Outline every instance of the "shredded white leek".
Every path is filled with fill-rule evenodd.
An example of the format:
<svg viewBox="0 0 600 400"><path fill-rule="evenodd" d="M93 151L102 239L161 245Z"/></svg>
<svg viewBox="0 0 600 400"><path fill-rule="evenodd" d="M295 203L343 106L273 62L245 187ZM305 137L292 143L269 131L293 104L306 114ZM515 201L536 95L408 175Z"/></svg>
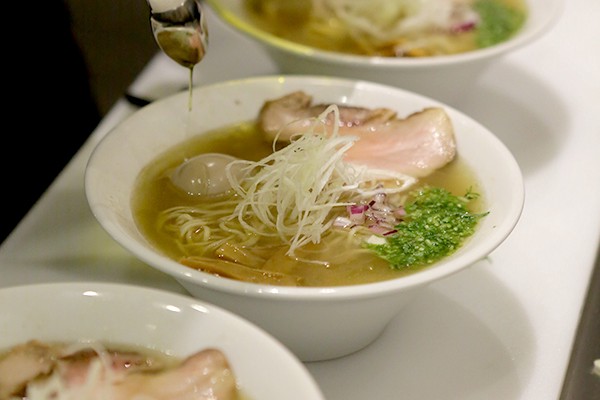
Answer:
<svg viewBox="0 0 600 400"><path fill-rule="evenodd" d="M91 343L81 343L77 343L65 350L65 355L71 354L86 348L92 348L99 356L91 360L85 376L85 380L75 385L69 385L65 378L62 377L57 369L48 378L32 382L28 385L26 396L27 400L77 400L86 399L111 400L115 398L113 390L117 377L110 367L110 359L106 353L106 349L100 344L95 342Z"/></svg>
<svg viewBox="0 0 600 400"><path fill-rule="evenodd" d="M355 136L339 134L340 120L338 105L332 104L311 122L310 127L294 136L289 144L280 150L276 149L277 137L273 145L273 153L258 161L236 160L226 166L225 173L234 194L231 198L189 206L173 207L162 212L158 221L159 229L178 237L177 245L183 254L199 256L211 254L226 243L234 243L238 246L248 247L273 246L272 237L289 246L286 255L294 256L295 250L309 243L318 244L325 233L334 225L336 218L346 213L346 206L359 203L379 192L397 195L403 193L416 182L416 178L392 171L375 169L343 161L345 153L359 138Z"/></svg>
<svg viewBox="0 0 600 400"><path fill-rule="evenodd" d="M330 228L335 218L330 214L334 208L351 204L340 199L344 194L357 189L359 178L355 168L343 162L344 153L353 145L357 138L352 136L338 136L339 110L336 105L330 105L315 121L312 131L305 132L294 138L288 146L257 162L238 161L247 165L243 168L254 172L239 180L232 174L228 172L228 178L236 193L241 199L235 210L234 215L244 229L257 235L277 235L290 245L287 255L293 255L295 249L310 242L319 244L322 234ZM316 126L325 126L327 117L331 112L334 116L331 135L325 135L316 132ZM257 218L262 225L249 224L249 216Z"/></svg>
<svg viewBox="0 0 600 400"><path fill-rule="evenodd" d="M114 399L112 379L110 376L106 376L109 370L102 363L99 359L94 359L90 363L86 376L85 381L77 385L70 385L62 378L58 372L55 372L47 379L31 383L28 387L27 396L27 400L75 400L88 399L109 400Z"/></svg>
<svg viewBox="0 0 600 400"><path fill-rule="evenodd" d="M439 28L446 29L456 22L456 18L474 18L474 13L468 5L473 2L468 0L333 0L313 0L313 14L325 23L333 17L338 18L345 24L348 32L356 32L364 34L380 41L393 41L402 35Z"/></svg>

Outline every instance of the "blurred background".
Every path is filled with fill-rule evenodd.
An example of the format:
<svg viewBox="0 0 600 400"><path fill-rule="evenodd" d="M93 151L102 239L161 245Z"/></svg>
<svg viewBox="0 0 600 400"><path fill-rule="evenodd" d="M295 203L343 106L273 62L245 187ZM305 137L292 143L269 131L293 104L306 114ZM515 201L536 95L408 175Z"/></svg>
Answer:
<svg viewBox="0 0 600 400"><path fill-rule="evenodd" d="M4 240L44 192L85 141L103 117L123 94L146 64L159 49L152 36L149 19L149 9L146 0L109 1L105 0L46 0L33 4L8 4L10 14L15 16L7 33L4 51L6 85L5 98L9 100L5 115L16 120L16 129L10 128L6 132L0 163L3 173L4 202L8 204L6 216L0 220L0 243Z"/></svg>
<svg viewBox="0 0 600 400"><path fill-rule="evenodd" d="M71 26L75 40L81 50L89 71L89 81L92 94L96 102L101 115L106 114L114 104L124 93L127 88L150 59L159 50L153 38L149 21L149 8L146 0L127 0L117 1L95 0L59 0L64 2L71 16Z"/></svg>
<svg viewBox="0 0 600 400"><path fill-rule="evenodd" d="M95 0L56 0L63 2L71 17L71 27L75 41L80 49L88 69L90 89L101 115L105 115L121 96L150 59L158 50L150 28L150 11L146 0L127 0L117 1Z"/></svg>

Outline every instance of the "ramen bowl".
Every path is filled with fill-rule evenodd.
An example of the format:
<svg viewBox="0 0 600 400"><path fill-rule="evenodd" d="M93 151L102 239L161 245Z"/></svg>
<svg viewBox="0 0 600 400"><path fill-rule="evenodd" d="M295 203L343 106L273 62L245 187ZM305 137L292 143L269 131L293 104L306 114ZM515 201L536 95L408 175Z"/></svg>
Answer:
<svg viewBox="0 0 600 400"><path fill-rule="evenodd" d="M263 47L279 68L281 73L290 74L313 74L335 76L372 81L392 85L422 94L450 104L454 104L469 93L476 85L477 80L488 67L505 55L532 43L552 27L557 20L562 10L564 0L525 0L528 11L524 24L518 32L507 40L491 46L455 54L419 57L388 57L364 55L355 55L312 47L270 33L264 28L265 24L258 22L251 17L244 6L247 0L208 0L207 2L223 22L241 34L251 39ZM388 8L385 4L377 5L370 3L368 7L383 10ZM296 28L293 22L287 23L285 29L292 33ZM327 38L324 33L318 37ZM265 3L276 3L268 0ZM294 5L300 2L289 2Z"/></svg>
<svg viewBox="0 0 600 400"><path fill-rule="evenodd" d="M417 94L382 84L338 78L300 75L259 77L225 82L193 88L193 112L188 112L188 94L181 93L156 102L139 110L110 131L99 143L90 157L85 174L85 191L90 208L100 225L122 246L145 263L173 277L193 296L236 313L263 328L278 339L303 361L325 360L344 356L362 349L378 337L390 321L425 286L459 271L484 258L505 240L517 223L523 206L524 190L520 169L510 152L496 136L474 120L447 105ZM473 236L454 254L418 272L393 279L365 284L312 287L300 287L252 283L222 277L185 266L157 249L136 224L132 204L137 179L142 170L168 149L193 137L228 125L255 120L264 102L299 90L311 94L316 102L367 107L386 107L404 116L426 108L442 107L453 122L458 155L475 172L489 214L480 221Z"/></svg>
<svg viewBox="0 0 600 400"><path fill-rule="evenodd" d="M181 359L211 349L219 350L227 361L243 398L275 400L279 399L324 400L320 390L302 363L279 342L256 326L225 310L190 297L165 291L128 285L87 282L26 285L0 289L0 354L30 341L40 342L46 345L62 344L100 349L107 348L134 351L144 355ZM0 375L0 394L7 388L10 377ZM7 372L10 367L5 360L0 362L0 370ZM160 385L169 386L169 378L162 375ZM22 358L21 363L11 370L25 370ZM188 375L181 379L192 381L194 376ZM206 370L211 371L214 365L207 363ZM41 352L35 361L42 364ZM203 390L201 382L195 390ZM221 373L218 365L217 376ZM208 372L206 376L215 376Z"/></svg>

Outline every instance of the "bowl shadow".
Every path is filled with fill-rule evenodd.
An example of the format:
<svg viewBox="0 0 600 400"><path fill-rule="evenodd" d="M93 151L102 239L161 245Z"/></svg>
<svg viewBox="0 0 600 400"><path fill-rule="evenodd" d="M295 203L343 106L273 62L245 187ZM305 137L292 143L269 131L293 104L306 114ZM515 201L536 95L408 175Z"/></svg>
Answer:
<svg viewBox="0 0 600 400"><path fill-rule="evenodd" d="M462 272L432 285L425 289L393 319L380 337L368 347L352 355L335 360L306 364L329 400L376 398L397 398L401 392L403 398L414 400L446 399L462 400L480 398L517 398L523 381L531 373L535 346L533 330L522 307L506 287L488 270L489 262L485 260ZM346 376L361 376L360 380L348 381Z"/></svg>

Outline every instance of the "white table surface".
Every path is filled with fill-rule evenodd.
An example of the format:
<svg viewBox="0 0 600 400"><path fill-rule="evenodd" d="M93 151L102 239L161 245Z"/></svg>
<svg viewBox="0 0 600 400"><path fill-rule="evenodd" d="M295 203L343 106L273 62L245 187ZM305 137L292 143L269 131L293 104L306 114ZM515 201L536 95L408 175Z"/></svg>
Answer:
<svg viewBox="0 0 600 400"><path fill-rule="evenodd" d="M329 400L396 399L426 400L513 399L555 399L559 398L600 237L600 2L596 0L568 0L562 18L549 33L532 44L504 58L486 72L474 90L455 107L487 126L510 148L522 168L527 189L523 216L510 238L487 259L462 272L434 284L398 315L378 340L359 353L337 360L306 364ZM83 147L0 248L0 287L54 281L83 281L122 282L186 293L176 281L136 260L106 234L90 213L83 190L84 168L94 145L116 124L137 109L122 100L108 114ZM195 85L241 77L278 73L275 66L258 46L223 25L209 12L210 47L207 56L195 70ZM158 53L130 88L134 94L157 98L187 86L188 72Z"/></svg>

